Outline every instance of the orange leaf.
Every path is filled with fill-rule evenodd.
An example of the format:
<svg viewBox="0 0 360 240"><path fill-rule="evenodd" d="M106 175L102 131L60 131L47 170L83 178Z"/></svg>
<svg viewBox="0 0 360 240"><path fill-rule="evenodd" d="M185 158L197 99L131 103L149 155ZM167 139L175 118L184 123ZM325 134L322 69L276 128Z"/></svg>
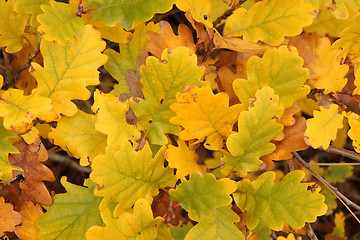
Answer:
<svg viewBox="0 0 360 240"><path fill-rule="evenodd" d="M30 201L41 204L47 206L51 205L52 201L51 197L46 187L42 181L55 181L55 178L51 170L41 163L42 162L48 160L48 154L45 148L42 144L40 146L40 139L34 143L30 145L23 141L19 141L13 144L20 152L20 154L11 154L9 157L9 161L14 165L22 168L25 180L19 184L22 190L22 199L26 201Z"/></svg>
<svg viewBox="0 0 360 240"><path fill-rule="evenodd" d="M19 213L21 214L22 218L22 222L21 226L19 226L15 227L15 232L18 237L23 240L38 240L39 238L39 228L37 228L36 223L38 219L43 213L41 205L36 204L35 206L32 202L23 201L21 206L21 210Z"/></svg>
<svg viewBox="0 0 360 240"><path fill-rule="evenodd" d="M4 235L4 232L11 232L15 230L15 226L21 223L22 219L21 220L21 215L17 212L13 210L13 205L9 203L5 203L5 199L2 197L0 197L0 236Z"/></svg>

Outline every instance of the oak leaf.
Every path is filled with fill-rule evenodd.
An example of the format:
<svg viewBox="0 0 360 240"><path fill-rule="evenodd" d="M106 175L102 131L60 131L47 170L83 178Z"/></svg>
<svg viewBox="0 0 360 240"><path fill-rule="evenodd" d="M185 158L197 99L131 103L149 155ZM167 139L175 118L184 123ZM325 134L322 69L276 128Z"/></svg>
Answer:
<svg viewBox="0 0 360 240"><path fill-rule="evenodd" d="M222 149L224 140L231 134L233 126L237 119L240 112L246 108L246 106L238 104L228 107L229 103L229 98L227 94L223 92L214 95L210 87L206 86L199 88L195 86L190 86L187 90L176 94L177 103L175 103L170 106L177 116L170 119L170 123L181 125L184 129L179 133L179 138L183 140L189 140L196 139L196 143L201 142L205 140L204 146L211 150L218 150Z"/></svg>
<svg viewBox="0 0 360 240"><path fill-rule="evenodd" d="M94 103L91 109L96 112L96 116L95 129L98 131L108 135L107 141L107 145L111 146L115 149L119 149L124 142L131 140L133 143L140 138L140 132L136 128L136 127L127 123L125 115L129 108L128 103L126 102L121 102L118 98L111 94L106 94L101 92L97 90L94 94Z"/></svg>
<svg viewBox="0 0 360 240"><path fill-rule="evenodd" d="M80 158L80 165L85 166L89 165L92 161L97 155L104 154L106 145L106 141L107 139L106 135L100 132L95 129L95 123L96 119L94 115L88 114L78 110L77 114L71 117L67 117L65 116L58 120L56 128L51 128L51 131L48 136L49 138L54 140L54 144L60 146L63 150L67 151L76 158Z"/></svg>
<svg viewBox="0 0 360 240"><path fill-rule="evenodd" d="M176 49L176 48L181 46L189 48L189 53L193 55L196 51L192 33L189 27L184 24L180 24L178 27L178 35L175 35L170 24L165 21L161 21L160 26L161 34L156 32L149 31L145 34L149 39L149 41L145 43L146 47L155 57L160 58L162 53L164 49L168 48L172 50Z"/></svg>
<svg viewBox="0 0 360 240"><path fill-rule="evenodd" d="M172 168L176 168L177 170L176 174L177 178L181 178L185 176L194 172L199 172L203 174L205 174L206 170L206 166L197 164L197 158L198 158L195 152L188 147L184 141L178 139L177 144L178 142L178 147L172 146L174 145L169 145L168 148L165 153L166 160L169 162L169 166Z"/></svg>
<svg viewBox="0 0 360 240"><path fill-rule="evenodd" d="M117 23L113 26L109 26L104 24L103 22L97 21L96 21L91 18L90 22L88 23L92 25L101 33L101 37L120 44L125 44L129 42L132 38L132 36L131 32L129 32L125 31L122 25L118 23Z"/></svg>
<svg viewBox="0 0 360 240"><path fill-rule="evenodd" d="M233 82L234 91L243 104L249 104L249 100L255 96L255 92L265 86L269 86L274 89L275 93L280 98L279 105L285 108L290 107L295 101L304 97L309 93L310 89L307 85L303 85L309 76L309 71L302 67L304 60L300 57L299 57L295 48L290 48L290 51L287 47L283 46L278 49L275 48L267 50L264 54L262 58L253 55L248 61L246 66L247 70L247 79L238 79Z"/></svg>
<svg viewBox="0 0 360 240"><path fill-rule="evenodd" d="M31 14L30 25L33 27L37 27L39 24L37 20L37 16L43 12L41 8L41 5L47 4L47 6L50 2L50 0L17 0L15 5L14 8L17 13L22 14Z"/></svg>
<svg viewBox="0 0 360 240"><path fill-rule="evenodd" d="M269 142L284 130L281 124L276 123L275 117L281 116L283 112L283 108L279 107L279 97L274 94L274 90L269 87L264 87L256 92L256 100L253 107L246 111L241 112L238 119L238 133L231 134L226 141L227 148L231 154L224 151L224 157L220 160L225 163L225 167L222 170L222 174L227 175L235 170L239 175L244 176L251 171L257 171L262 162L259 158L272 152L275 150L275 145Z"/></svg>
<svg viewBox="0 0 360 240"><path fill-rule="evenodd" d="M43 13L38 15L37 19L40 24L37 31L42 32L43 38L47 41L56 41L65 47L67 45L67 41L74 42L78 39L81 39L84 32L84 28L85 24L82 18L74 16L76 9L69 4L60 2L56 2L55 0L50 0L50 5L41 5L41 9Z"/></svg>
<svg viewBox="0 0 360 240"><path fill-rule="evenodd" d="M22 190L22 200L27 201L31 201L34 203L38 203L46 206L50 206L52 202L50 194L45 185L42 181L55 181L55 178L51 170L41 163L48 159L48 154L45 148L38 138L38 142L29 145L23 141L18 141L13 144L19 150L20 154L11 154L9 157L9 161L14 165L23 169L23 175L25 180L20 183L20 187Z"/></svg>
<svg viewBox="0 0 360 240"><path fill-rule="evenodd" d="M260 218L270 228L276 231L280 231L285 223L294 228L298 229L304 226L306 222L314 222L318 216L325 214L327 210L326 204L324 203L325 197L319 193L308 191L307 187L313 183L299 183L306 174L300 170L296 170L289 173L278 183L274 183L275 173L271 171L263 173L253 182L247 179L238 182L238 190L233 194L237 206L243 211L247 210L247 219L246 224L249 229L253 229L258 225Z"/></svg>
<svg viewBox="0 0 360 240"><path fill-rule="evenodd" d="M16 0L8 0L10 1L1 0L0 3L0 47L6 47L6 52L10 53L14 53L21 50L23 44L23 40L22 38L24 34L26 24L28 20L29 15L25 14L19 14L15 12L14 7L16 3Z"/></svg>
<svg viewBox="0 0 360 240"><path fill-rule="evenodd" d="M176 0L159 0L155 1L141 0L137 1L129 0L93 0L88 7L88 9L97 9L89 13L94 17L94 20L103 22L105 24L111 26L115 25L118 21L124 28L128 30L133 28L135 21L141 22L145 22L151 19L155 13L164 13L169 11L172 7L175 1Z"/></svg>
<svg viewBox="0 0 360 240"><path fill-rule="evenodd" d="M15 230L15 226L21 223L22 219L21 214L13 210L13 205L9 203L5 203L5 200L3 196L0 196L0 235L3 236L5 231L6 232L12 232Z"/></svg>
<svg viewBox="0 0 360 240"><path fill-rule="evenodd" d="M353 147L356 152L360 153L360 117L359 115L355 113L352 113L347 116L348 122L350 126L350 130L348 131L348 135L353 142Z"/></svg>
<svg viewBox="0 0 360 240"><path fill-rule="evenodd" d="M94 196L93 191L96 186L96 184L87 179L85 180L84 185L85 187L78 186L67 182L66 176L61 178L61 183L67 191L67 193L60 194L56 194L53 199L53 203L51 207L46 208L47 212L40 217L37 224L40 230L40 239L46 240L59 239L85 239L86 232L92 225L101 225L102 221L98 207L102 198Z"/></svg>
<svg viewBox="0 0 360 240"><path fill-rule="evenodd" d="M196 0L198 1L192 0L177 0L176 3L176 7L182 11L185 12L190 12L192 16L195 21L203 23L206 27L207 28L211 28L213 27L212 22L209 16L212 8L212 6L209 0Z"/></svg>
<svg viewBox="0 0 360 240"><path fill-rule="evenodd" d="M176 189L170 189L169 193L172 199L179 203L189 214L189 218L195 221L199 221L210 218L214 210L218 208L227 206L231 203L232 199L229 194L233 193L236 189L236 182L233 181L227 178L217 180L213 174L209 173L203 176L198 172L193 172L189 180L181 183Z"/></svg>
<svg viewBox="0 0 360 240"><path fill-rule="evenodd" d="M234 225L234 222L239 222L240 220L239 216L235 212L231 210L230 204L229 206L218 208L214 211L209 219L202 220L196 225L192 228L190 230L186 236L184 240L212 240L225 239L244 240L245 238L244 234L240 231L238 227Z"/></svg>
<svg viewBox="0 0 360 240"><path fill-rule="evenodd" d="M152 153L148 143L140 150L136 152L129 142L124 142L119 150L115 150L109 146L106 149L105 155L99 155L93 160L92 167L93 171L90 175L91 180L99 184L102 188L95 191L95 195L104 197L100 205L100 210L103 210L111 201L119 203L115 209L114 215L118 216L120 212L132 206L138 198L145 198L152 201L152 197L158 194L160 188L175 185L176 179L170 168L164 168L165 150L163 146L152 159Z"/></svg>
<svg viewBox="0 0 360 240"><path fill-rule="evenodd" d="M334 16L338 19L347 19L349 16L349 10L351 11L358 12L360 9L360 2L359 2L356 0L336 0L332 1L324 1L325 4L328 10L330 10Z"/></svg>
<svg viewBox="0 0 360 240"><path fill-rule="evenodd" d="M53 109L58 113L62 113L67 116L71 116L75 115L77 111L77 107L71 100L75 99L86 100L90 97L90 93L86 86L99 84L99 72L96 70L107 61L107 56L100 53L105 47L105 42L100 39L100 33L95 30L91 25L86 25L85 30L81 38L72 43L68 42L65 47L56 42L41 41L40 50L44 58L44 68L35 62L31 64L36 70L33 74L38 83L39 94L51 99L53 103Z"/></svg>
<svg viewBox="0 0 360 240"><path fill-rule="evenodd" d="M146 66L140 66L141 81L143 85L143 92L145 99L139 99L138 103L130 98L130 105L137 117L137 124L140 130L146 130L146 136L152 144L162 145L167 143L166 133L178 134L179 130L177 125L169 123L170 118L176 114L170 110L170 105L176 102L175 93L180 92L183 86L190 85L202 86L205 83L200 81L204 69L197 66L197 58L194 54L189 56L189 49L184 47L179 47L169 53L167 49L165 49L160 60L152 56L148 57L146 61Z"/></svg>
<svg viewBox="0 0 360 240"><path fill-rule="evenodd" d="M259 40L273 46L278 45L283 41L285 36L295 36L301 33L303 27L311 24L314 17L311 13L315 9L312 5L304 2L303 0L294 0L290 1L286 0L271 0L264 2L265 1L258 2L247 11L243 8L237 9L226 21L224 29L224 35L229 36L243 36L243 39L255 42L259 41Z"/></svg>
<svg viewBox="0 0 360 240"><path fill-rule="evenodd" d="M16 134L9 131L5 129L3 125L2 120L0 120L0 181L8 181L12 179L12 170L20 170L10 164L8 157L9 154L18 153L19 151L13 146L9 140L10 137L16 137Z"/></svg>
<svg viewBox="0 0 360 240"><path fill-rule="evenodd" d="M125 77L128 70L132 70L135 71L137 67L136 61L140 54L141 50L145 49L145 44L147 40L145 33L149 31L158 32L160 31L159 24L154 24L150 22L149 24L137 24L135 27L134 32L131 36L130 42L123 44L119 44L119 53L111 49L107 49L103 52L108 56L108 61L104 66L107 71L119 82L114 88L115 89L111 92L115 95L119 95L125 93L129 93L129 87L126 83Z"/></svg>
<svg viewBox="0 0 360 240"><path fill-rule="evenodd" d="M22 220L21 226L16 226L15 228L15 232L18 237L23 240L39 240L39 229L36 225L36 223L38 219L43 213L43 211L41 205L37 204L33 204L32 202L23 201L21 205L21 209L19 213L21 214Z"/></svg>
<svg viewBox="0 0 360 240"><path fill-rule="evenodd" d="M307 122L307 128L305 132L306 140L307 144L311 145L314 148L319 148L321 145L324 149L328 148L331 140L335 140L337 134L337 130L343 127L342 121L344 116L338 113L338 105L332 104L329 109L323 108L325 107L320 106L320 111L314 111L314 118L308 119Z"/></svg>
<svg viewBox="0 0 360 240"><path fill-rule="evenodd" d="M103 221L106 225L105 227L94 226L89 229L86 234L86 240L95 240L99 239L110 240L116 239L121 240L133 239L140 240L155 240L157 235L158 229L160 225L164 220L162 217L153 218L153 214L149 203L146 199L140 198L135 203L132 212L125 211L120 214L118 218L113 217L110 210L106 208L101 212L101 216Z"/></svg>

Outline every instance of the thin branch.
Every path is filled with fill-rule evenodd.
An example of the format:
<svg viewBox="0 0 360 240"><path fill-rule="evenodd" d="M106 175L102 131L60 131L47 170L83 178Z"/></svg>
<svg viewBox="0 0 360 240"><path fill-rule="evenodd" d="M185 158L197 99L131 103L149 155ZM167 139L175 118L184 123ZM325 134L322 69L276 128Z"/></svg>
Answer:
<svg viewBox="0 0 360 240"><path fill-rule="evenodd" d="M299 163L312 173L312 174L329 188L339 199L343 200L346 204L347 205L352 207L357 210L360 210L360 206L356 204L349 199L341 193L340 194L339 190L330 184L321 176L312 169L302 158L297 152L292 152L292 153Z"/></svg>
<svg viewBox="0 0 360 240"><path fill-rule="evenodd" d="M327 148L326 150L321 147L319 149L323 151L330 152L328 153L333 153L349 158L354 160L360 162L360 154L358 154L352 151L341 148L338 148L333 146L329 146L328 150Z"/></svg>
<svg viewBox="0 0 360 240"><path fill-rule="evenodd" d="M40 52L40 45L33 53L29 55L29 56L25 61L24 65L21 66L15 69L15 72L18 74L22 71L29 68L31 64L31 63Z"/></svg>
<svg viewBox="0 0 360 240"><path fill-rule="evenodd" d="M318 239L314 232L310 223L306 222L305 225L306 230L307 234L311 240L318 240Z"/></svg>
<svg viewBox="0 0 360 240"><path fill-rule="evenodd" d="M231 7L231 8L224 12L221 16L216 19L213 23L214 28L223 20L224 20L230 16L237 8L247 1L248 0L241 0L236 4Z"/></svg>
<svg viewBox="0 0 360 240"><path fill-rule="evenodd" d="M87 173L87 174L91 173L91 168L79 165L79 164L71 160L71 158L59 154L53 153L49 155L49 159L50 159L56 162L65 164L72 168L73 168L81 172Z"/></svg>
<svg viewBox="0 0 360 240"><path fill-rule="evenodd" d="M326 166L359 166L360 164L360 163L308 163L308 165Z"/></svg>

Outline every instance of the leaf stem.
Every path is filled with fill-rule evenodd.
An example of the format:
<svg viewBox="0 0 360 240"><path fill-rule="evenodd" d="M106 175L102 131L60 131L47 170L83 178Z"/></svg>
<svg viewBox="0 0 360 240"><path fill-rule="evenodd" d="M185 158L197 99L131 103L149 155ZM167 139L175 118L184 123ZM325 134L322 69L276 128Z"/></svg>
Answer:
<svg viewBox="0 0 360 240"><path fill-rule="evenodd" d="M324 184L337 196L339 200L340 200L347 204L345 205L352 206L354 209L359 210L360 210L360 206L356 204L339 192L339 190L330 184L321 176L312 169L302 158L297 152L292 152L293 156L297 159L300 164L308 170L318 179ZM358 220L359 221L356 216L352 215Z"/></svg>
<svg viewBox="0 0 360 240"><path fill-rule="evenodd" d="M327 148L326 150L321 147L319 149L326 152L333 153L349 158L354 160L360 162L360 155L352 151L341 148L336 147L332 146L329 146L328 150Z"/></svg>

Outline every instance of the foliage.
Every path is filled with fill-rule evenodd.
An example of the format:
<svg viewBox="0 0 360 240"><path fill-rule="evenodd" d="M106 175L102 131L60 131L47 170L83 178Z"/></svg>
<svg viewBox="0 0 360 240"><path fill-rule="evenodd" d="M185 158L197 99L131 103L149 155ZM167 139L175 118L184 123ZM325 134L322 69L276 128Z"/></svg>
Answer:
<svg viewBox="0 0 360 240"><path fill-rule="evenodd" d="M17 236L22 239L215 239L270 239L271 230L287 232L287 228L295 229L292 233L277 239L295 239L294 233L322 215L332 214L337 205L330 191L317 189L303 170L288 171L284 163L293 157L293 152L313 148L331 149L334 145L343 147L351 139L354 154L360 152L360 119L356 94L360 92L359 1L263 0L258 1L174 0L73 0L67 1L45 0L0 0L0 46L2 50L0 87L0 236ZM342 183L353 175L355 168L348 166L331 166L327 168L312 167L330 183ZM327 233L327 238L346 237L344 216L342 211L335 215L335 231ZM78 185L68 182L61 169L64 163L72 167ZM59 180L65 190L43 182ZM314 160L320 156L312 151Z"/></svg>

